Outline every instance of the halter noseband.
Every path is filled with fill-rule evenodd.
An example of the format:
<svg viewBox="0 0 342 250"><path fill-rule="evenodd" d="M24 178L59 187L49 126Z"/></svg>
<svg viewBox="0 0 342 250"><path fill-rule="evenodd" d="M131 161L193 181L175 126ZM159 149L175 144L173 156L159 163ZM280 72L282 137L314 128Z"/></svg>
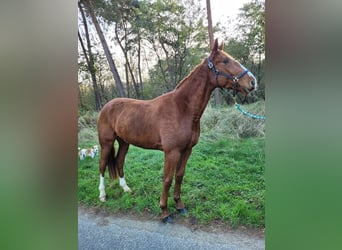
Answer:
<svg viewBox="0 0 342 250"><path fill-rule="evenodd" d="M218 76L220 75L228 78L232 80L234 84L233 87L233 97L234 95L234 98L237 93L238 82L243 76L249 72L249 70L246 70L241 73L236 77L232 75L228 74L227 74L216 69L212 62L211 61L210 57L207 58L208 64L209 69L211 69L215 76L217 87L223 88L220 86L219 85L218 80Z"/></svg>

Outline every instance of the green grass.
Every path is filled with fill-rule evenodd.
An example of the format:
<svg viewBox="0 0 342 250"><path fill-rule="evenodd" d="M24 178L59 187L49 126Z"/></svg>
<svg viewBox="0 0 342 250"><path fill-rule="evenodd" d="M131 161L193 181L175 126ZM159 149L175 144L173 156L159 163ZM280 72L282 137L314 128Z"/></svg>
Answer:
<svg viewBox="0 0 342 250"><path fill-rule="evenodd" d="M241 225L264 226L264 193L265 189L264 172L264 139L258 138L248 138L250 139L212 142L201 140L194 150L188 162L182 188L182 198L188 208L189 216L193 216L201 223L205 224L215 220L219 220L234 225ZM99 176L98 165L98 157L94 159L88 158L79 162L78 179L78 191L79 201L84 204L94 206L104 206L113 211L127 211L139 213L148 212L159 215L159 200L162 186L163 166L163 153L158 151L146 150L131 146L126 158L125 167L125 173L126 181L133 191L132 193L124 193L117 180L111 182L106 171L106 190L108 198L106 203L99 202L98 195ZM173 197L173 187L171 187L169 197L170 212L175 213Z"/></svg>
<svg viewBox="0 0 342 250"><path fill-rule="evenodd" d="M188 210L188 215L195 219L201 224L208 224L212 222L219 221L232 226L244 225L249 226L263 227L265 223L265 210L264 199L265 191L264 168L265 163L264 148L264 137L250 137L242 139L237 136L233 138L223 134L214 136L215 131L211 130L202 133L199 142L193 149L192 155L188 161L183 181L181 197ZM107 199L106 203L101 203L98 198L99 172L98 167L99 155L95 159L87 158L78 164L78 194L79 202L89 206L104 207L110 211L141 214L146 212L156 216L160 215L159 201L162 189L163 164L164 160L163 152L143 149L130 146L125 163L125 176L128 186L132 189L132 193L124 193L117 180L111 181L106 170L105 180ZM173 184L169 194L168 204L170 212L176 214L175 203L173 199ZM79 146L90 146L97 143L90 139Z"/></svg>

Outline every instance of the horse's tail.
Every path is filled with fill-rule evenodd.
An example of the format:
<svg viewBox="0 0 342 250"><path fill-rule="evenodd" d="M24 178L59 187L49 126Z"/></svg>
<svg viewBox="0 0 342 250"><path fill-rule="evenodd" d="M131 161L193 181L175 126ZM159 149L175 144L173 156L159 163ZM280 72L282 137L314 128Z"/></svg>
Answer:
<svg viewBox="0 0 342 250"><path fill-rule="evenodd" d="M110 178L112 179L116 179L118 175L116 164L115 152L114 145L113 146L111 149L110 153L108 157L107 164Z"/></svg>

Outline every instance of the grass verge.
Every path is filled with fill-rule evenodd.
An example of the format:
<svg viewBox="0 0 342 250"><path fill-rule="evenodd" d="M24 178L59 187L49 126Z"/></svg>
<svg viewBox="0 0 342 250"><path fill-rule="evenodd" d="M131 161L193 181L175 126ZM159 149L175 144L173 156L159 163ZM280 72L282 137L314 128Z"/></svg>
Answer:
<svg viewBox="0 0 342 250"><path fill-rule="evenodd" d="M194 148L191 156L188 162L182 188L182 198L188 209L189 216L193 217L201 224L207 224L217 220L232 226L242 225L255 226L264 226L264 195L265 191L264 168L264 138L255 138L224 140L208 140L204 136ZM79 162L78 171L78 197L80 203L91 206L100 206L118 212L151 213L157 216L160 214L159 203L162 187L163 165L163 152L147 150L131 146L127 155L125 163L125 174L126 180L133 193L124 193L117 180L111 182L106 171L106 181L107 203L101 203L98 198L99 173L98 168L98 155L95 159L89 158ZM171 213L176 213L173 197L173 187L171 187L168 202Z"/></svg>

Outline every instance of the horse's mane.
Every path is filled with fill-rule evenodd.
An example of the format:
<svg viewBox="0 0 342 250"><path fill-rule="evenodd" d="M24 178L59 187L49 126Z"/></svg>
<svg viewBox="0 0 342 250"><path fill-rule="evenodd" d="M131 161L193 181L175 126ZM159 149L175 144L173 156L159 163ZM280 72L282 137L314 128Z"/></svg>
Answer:
<svg viewBox="0 0 342 250"><path fill-rule="evenodd" d="M189 74L179 82L175 88L176 89L177 89L191 76L196 69L200 67L203 63L203 61L194 68L193 68Z"/></svg>

